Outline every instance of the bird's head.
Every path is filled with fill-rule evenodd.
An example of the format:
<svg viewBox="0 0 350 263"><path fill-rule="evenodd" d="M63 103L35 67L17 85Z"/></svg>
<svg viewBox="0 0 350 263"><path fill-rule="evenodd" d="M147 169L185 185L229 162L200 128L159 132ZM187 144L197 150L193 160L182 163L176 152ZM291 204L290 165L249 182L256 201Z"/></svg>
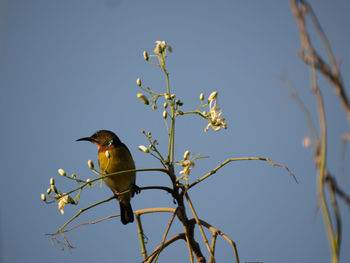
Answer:
<svg viewBox="0 0 350 263"><path fill-rule="evenodd" d="M118 146L121 142L117 135L116 136L113 132L106 130L102 130L95 132L92 136L88 137L84 137L76 140L77 141L89 141L95 144L98 148L98 149L102 148L106 148Z"/></svg>

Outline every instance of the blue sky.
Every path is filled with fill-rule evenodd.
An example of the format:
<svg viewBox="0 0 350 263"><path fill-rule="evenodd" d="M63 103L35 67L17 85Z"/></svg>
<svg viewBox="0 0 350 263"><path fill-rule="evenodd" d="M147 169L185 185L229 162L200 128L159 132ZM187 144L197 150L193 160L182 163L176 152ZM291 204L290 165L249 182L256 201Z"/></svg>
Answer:
<svg viewBox="0 0 350 263"><path fill-rule="evenodd" d="M159 69L145 63L141 52L153 50L156 40L166 40L174 49L167 62L173 92L184 102L184 110L191 110L199 104L199 95L202 91L207 96L213 91L218 91L220 105L228 124L228 130L204 133L205 122L194 116L179 118L176 127L176 157L180 160L185 150L211 157L197 162L191 176L193 181L230 157L268 157L289 167L300 181L297 186L286 171L263 162L237 162L226 166L218 173L191 190L190 195L200 217L223 231L236 242L241 262L329 262L329 248L321 214L317 209L316 176L312 151L301 147L303 137L310 134L300 107L292 100L283 76L288 73L304 102L311 111L314 122L318 124L315 99L310 89L309 70L297 55L300 41L295 20L289 8L289 1L233 1L194 1L52 0L2 0L0 6L0 77L1 159L2 181L0 185L0 262L95 262L99 260L111 262L141 262L136 224L123 226L118 219L80 228L68 234L69 241L77 247L70 252L51 245L46 233L52 233L81 208L110 196L110 191L106 187L90 189L82 195L79 207L66 207L63 217L55 204L49 206L40 201L40 194L48 188L50 177L55 177L60 189L75 187L57 174L58 167L85 179L94 177L87 166L87 159L97 160L94 145L74 142L77 138L89 136L98 129L113 130L132 152L137 168L159 167L157 161L137 150L137 145L148 144L140 130L151 131L163 151L167 150L165 129L160 110L154 111L142 104L136 97L139 90L135 81L139 76L145 85L159 91L164 88L164 78ZM350 58L348 26L350 22L348 0L310 1L329 39L336 56L340 58L344 82L349 95ZM319 83L324 95L328 122L328 166L344 189L349 192L350 150L345 157L345 176L341 172L341 135L348 131L345 115L334 92L328 83L321 77ZM170 215L144 215L144 231L149 240L147 245L150 252L160 242ZM174 207L170 196L160 191L145 191L132 200L134 210L153 207ZM350 261L350 213L340 201L343 224L341 263ZM86 222L119 213L118 204L111 202L85 213L75 223ZM186 243L180 241L160 256L160 262L188 262ZM138 186L170 184L162 173L140 173L137 177ZM233 258L232 249L220 238L217 245L217 262L228 262ZM183 231L177 221L169 236ZM323 53L319 40L315 37L314 44Z"/></svg>

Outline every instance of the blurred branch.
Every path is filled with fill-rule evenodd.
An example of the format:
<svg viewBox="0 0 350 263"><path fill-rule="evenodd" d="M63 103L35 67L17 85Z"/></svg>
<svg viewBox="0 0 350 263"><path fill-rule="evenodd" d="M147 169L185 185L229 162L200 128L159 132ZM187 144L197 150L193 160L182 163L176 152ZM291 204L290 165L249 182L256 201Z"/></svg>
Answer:
<svg viewBox="0 0 350 263"><path fill-rule="evenodd" d="M349 211L350 209L350 196L347 195L338 185L334 176L329 175L329 173L328 173L325 179L329 185L332 191L338 195L345 203L348 207Z"/></svg>
<svg viewBox="0 0 350 263"><path fill-rule="evenodd" d="M291 8L295 16L299 26L299 32L301 39L301 45L299 53L301 57L306 63L310 65L314 64L315 68L316 68L330 81L333 86L335 91L338 96L345 111L346 112L349 125L350 125L350 104L344 87L339 69L335 61L335 59L326 36L319 22L310 5L304 0L291 0ZM332 65L331 69L327 64L322 58L316 51L313 47L306 29L305 15L309 14L311 18L315 25L316 29L320 35L325 46L330 60Z"/></svg>
<svg viewBox="0 0 350 263"><path fill-rule="evenodd" d="M318 138L317 130L311 116L310 112L306 106L303 102L293 84L289 76L285 75L284 78L287 83L287 84L290 89L292 98L297 102L300 108L304 114L306 118L307 124L313 136L313 138L315 141L319 141L319 136Z"/></svg>
<svg viewBox="0 0 350 263"><path fill-rule="evenodd" d="M326 36L316 16L311 7L306 0L291 0L291 8L294 14L299 27L299 32L301 39L301 46L299 51L299 55L310 67L312 79L312 90L316 96L317 102L318 115L320 120L320 138L316 140L315 153L315 158L318 169L318 187L319 199L329 240L332 256L332 262L337 263L339 259L339 255L341 239L341 218L339 209L336 198L336 194L348 201L347 196L339 188L336 184L334 178L328 175L326 163L327 157L327 128L325 114L325 109L322 95L317 83L317 78L316 69L326 77L330 81L334 88L347 115L348 123L350 126L350 106L343 84L340 72ZM326 49L332 68L326 63L313 47L306 29L306 15L310 16L315 26L316 30L321 37L323 43ZM334 226L332 222L325 195L325 182L329 185L330 200L335 218Z"/></svg>

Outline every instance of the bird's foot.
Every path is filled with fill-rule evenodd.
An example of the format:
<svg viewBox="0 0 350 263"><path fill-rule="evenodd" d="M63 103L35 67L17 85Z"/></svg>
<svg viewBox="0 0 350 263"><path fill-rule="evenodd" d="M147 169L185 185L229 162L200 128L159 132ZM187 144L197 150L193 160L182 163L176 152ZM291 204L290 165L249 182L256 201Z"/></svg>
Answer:
<svg viewBox="0 0 350 263"><path fill-rule="evenodd" d="M139 188L136 184L133 184L131 189L132 191L132 195L133 197L135 193L138 194L141 192L140 186Z"/></svg>

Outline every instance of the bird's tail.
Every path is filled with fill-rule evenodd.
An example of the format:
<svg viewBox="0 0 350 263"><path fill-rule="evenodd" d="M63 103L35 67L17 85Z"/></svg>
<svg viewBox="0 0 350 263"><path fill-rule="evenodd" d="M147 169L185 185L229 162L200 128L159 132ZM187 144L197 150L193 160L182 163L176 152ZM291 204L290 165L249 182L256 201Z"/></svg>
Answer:
<svg viewBox="0 0 350 263"><path fill-rule="evenodd" d="M132 208L130 202L119 202L120 205L121 221L124 225L130 223L134 221L134 216Z"/></svg>

